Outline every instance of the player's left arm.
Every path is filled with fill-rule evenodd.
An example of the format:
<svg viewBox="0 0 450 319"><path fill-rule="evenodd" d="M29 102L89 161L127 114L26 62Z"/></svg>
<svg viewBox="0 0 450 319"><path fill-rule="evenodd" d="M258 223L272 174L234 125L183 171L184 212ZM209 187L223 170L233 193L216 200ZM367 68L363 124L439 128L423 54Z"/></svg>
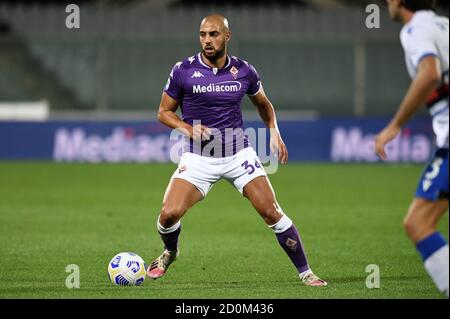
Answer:
<svg viewBox="0 0 450 319"><path fill-rule="evenodd" d="M288 159L288 153L287 148L282 139L280 131L279 132L275 111L273 105L267 97L262 87L257 94L249 97L252 102L256 107L261 118L265 124L270 130L270 146L273 153L278 157L279 161L283 164L287 163Z"/></svg>
<svg viewBox="0 0 450 319"><path fill-rule="evenodd" d="M422 59L418 66L418 72L416 77L411 84L396 114L389 124L375 137L375 149L377 154L384 160L386 160L385 145L397 136L401 129L411 118L421 106L425 105L426 101L433 91L441 81L441 69L439 61L435 56L429 56Z"/></svg>

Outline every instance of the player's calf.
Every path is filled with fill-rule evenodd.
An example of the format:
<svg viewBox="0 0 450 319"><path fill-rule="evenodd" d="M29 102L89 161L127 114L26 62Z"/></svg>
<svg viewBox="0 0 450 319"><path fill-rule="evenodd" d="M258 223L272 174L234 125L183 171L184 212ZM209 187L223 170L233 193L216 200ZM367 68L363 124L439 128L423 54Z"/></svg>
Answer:
<svg viewBox="0 0 450 319"><path fill-rule="evenodd" d="M281 246L289 257L299 273L299 276L303 283L308 286L327 286L327 283L312 272L309 266L307 258L297 229L290 219L290 218L284 215L276 224L269 226L274 231L278 241Z"/></svg>
<svg viewBox="0 0 450 319"><path fill-rule="evenodd" d="M448 209L448 201L444 200L431 201L420 198L415 198L404 221L404 226L407 233L410 238L415 245L417 250L420 254L424 263L424 267L440 291L444 293L448 299L449 283L449 251L448 244L445 238L436 230L438 222L441 217Z"/></svg>
<svg viewBox="0 0 450 319"><path fill-rule="evenodd" d="M442 215L448 209L448 202L441 200L434 202L419 198L415 198L410 207L406 216L403 221L403 226L408 236L414 244L429 236L431 234L436 231L437 225Z"/></svg>
<svg viewBox="0 0 450 319"><path fill-rule="evenodd" d="M161 255L151 263L147 270L147 274L150 278L155 279L162 277L165 273L170 265L176 258L179 254L178 245L178 241L179 235L181 231L181 225L180 221L170 227L163 227L160 222L161 218L161 214L158 219L157 224L158 231L164 243L164 251L162 255Z"/></svg>
<svg viewBox="0 0 450 319"><path fill-rule="evenodd" d="M162 226L160 222L160 218L159 217L157 224L158 231L162 240L163 240L164 244L164 248L169 251L176 251L178 247L178 241L179 235L181 231L181 222L179 221L175 224L167 228Z"/></svg>
<svg viewBox="0 0 450 319"><path fill-rule="evenodd" d="M161 227L168 228L169 228L176 224L181 218L187 210L188 209L181 204L168 204L164 203L162 207L161 212L159 216L158 222Z"/></svg>

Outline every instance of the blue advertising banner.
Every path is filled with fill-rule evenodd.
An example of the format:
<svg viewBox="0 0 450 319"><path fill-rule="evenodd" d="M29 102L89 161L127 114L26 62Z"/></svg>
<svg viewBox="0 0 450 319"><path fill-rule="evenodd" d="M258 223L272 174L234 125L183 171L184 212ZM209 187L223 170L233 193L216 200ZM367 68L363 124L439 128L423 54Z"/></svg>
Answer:
<svg viewBox="0 0 450 319"><path fill-rule="evenodd" d="M47 122L0 122L0 160L50 160L61 162L170 162L172 147L179 142L179 138L170 140L171 130L157 122L135 121L49 121ZM354 162L375 162L379 160L374 151L374 135L387 124L387 118L366 119L344 118L326 118L309 121L279 121L279 127L289 152L289 161ZM434 146L431 122L428 118L418 118L411 122L402 132L399 137L392 141L387 148L389 160L393 162L421 163L428 160ZM245 129L258 133L265 126L259 121L246 121Z"/></svg>

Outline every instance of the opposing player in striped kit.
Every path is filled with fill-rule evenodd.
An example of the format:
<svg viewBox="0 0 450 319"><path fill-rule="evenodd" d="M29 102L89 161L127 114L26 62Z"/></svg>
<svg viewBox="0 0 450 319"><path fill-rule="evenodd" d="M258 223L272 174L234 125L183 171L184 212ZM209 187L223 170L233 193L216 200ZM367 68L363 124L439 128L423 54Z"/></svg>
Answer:
<svg viewBox="0 0 450 319"><path fill-rule="evenodd" d="M437 224L449 207L449 105L449 23L448 18L438 16L433 10L435 5L434 0L387 0L390 14L393 19L403 24L400 36L405 55L408 72L413 80L396 114L390 123L376 136L375 145L376 151L383 160L387 157L384 148L387 143L398 135L401 129L419 108L426 104L432 119L432 124L436 139L437 148L433 157L423 173L416 190L415 195L404 221L404 226L407 234L423 258L425 268L440 291L449 297L449 249L447 241L437 230Z"/></svg>

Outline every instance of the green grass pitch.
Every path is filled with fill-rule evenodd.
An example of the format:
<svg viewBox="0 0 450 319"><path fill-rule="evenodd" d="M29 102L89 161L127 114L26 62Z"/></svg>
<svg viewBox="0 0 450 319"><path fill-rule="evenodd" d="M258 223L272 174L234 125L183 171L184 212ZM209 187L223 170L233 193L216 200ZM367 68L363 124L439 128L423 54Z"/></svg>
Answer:
<svg viewBox="0 0 450 319"><path fill-rule="evenodd" d="M317 288L303 286L288 258L279 246L275 236L246 200L225 180L212 187L210 195L185 215L180 242L181 255L162 279L155 281L147 279L142 287L116 287L109 282L106 269L109 261L119 251L134 251L150 262L160 254L162 247L156 228L156 220L165 188L175 166L162 164L69 164L25 163L0 163L0 298L442 298L424 269L418 254L408 240L402 228L402 221L422 169L422 165L375 165L289 164L270 177L281 206L298 227L313 270L329 282L329 287ZM365 284L368 264L377 264L380 270L380 289L368 289ZM65 283L69 263L80 266L80 289L67 289ZM448 239L448 213L440 224L440 229Z"/></svg>

